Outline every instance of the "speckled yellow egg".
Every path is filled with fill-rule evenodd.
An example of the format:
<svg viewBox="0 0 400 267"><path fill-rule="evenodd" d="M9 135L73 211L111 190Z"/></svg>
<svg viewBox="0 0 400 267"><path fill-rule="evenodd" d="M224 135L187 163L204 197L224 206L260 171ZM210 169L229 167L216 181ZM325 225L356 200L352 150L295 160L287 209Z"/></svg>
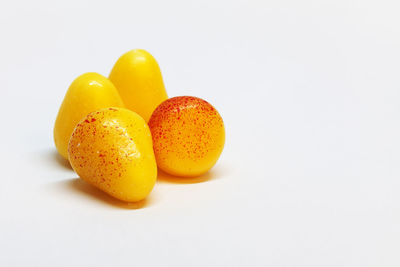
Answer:
<svg viewBox="0 0 400 267"><path fill-rule="evenodd" d="M134 112L123 108L106 108L91 113L84 118L76 127L69 142L68 151L70 162L73 168L82 179L118 199L128 202L133 202L142 200L152 191L157 177L157 167L152 145L152 139L150 131L146 123L143 118Z"/></svg>
<svg viewBox="0 0 400 267"><path fill-rule="evenodd" d="M175 176L190 177L201 175L211 169L217 161L223 149L225 140L225 133L223 120L217 110L209 103L199 98L188 96L181 96L168 99L159 105L153 113L150 119L149 124L153 140L153 145L158 167L164 171Z"/></svg>

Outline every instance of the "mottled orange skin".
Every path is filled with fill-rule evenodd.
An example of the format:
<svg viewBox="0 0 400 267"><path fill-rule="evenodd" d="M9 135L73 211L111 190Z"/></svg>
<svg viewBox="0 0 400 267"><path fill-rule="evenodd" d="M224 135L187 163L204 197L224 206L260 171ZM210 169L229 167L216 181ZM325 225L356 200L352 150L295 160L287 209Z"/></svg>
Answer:
<svg viewBox="0 0 400 267"><path fill-rule="evenodd" d="M84 118L76 127L71 137L68 148L69 159L72 167L82 179L104 191L114 197L127 202L135 202L143 199L150 193L154 186L157 176L157 167L152 146L152 140L150 131L146 123L142 117L132 111L122 108L106 108L91 113Z"/></svg>
<svg viewBox="0 0 400 267"><path fill-rule="evenodd" d="M199 98L188 96L181 96L168 99L159 105L153 113L150 119L149 124L153 139L153 145L158 167L164 171L175 176L190 177L201 175L213 167L217 161L223 149L225 140L225 133L223 120L215 108L207 102Z"/></svg>

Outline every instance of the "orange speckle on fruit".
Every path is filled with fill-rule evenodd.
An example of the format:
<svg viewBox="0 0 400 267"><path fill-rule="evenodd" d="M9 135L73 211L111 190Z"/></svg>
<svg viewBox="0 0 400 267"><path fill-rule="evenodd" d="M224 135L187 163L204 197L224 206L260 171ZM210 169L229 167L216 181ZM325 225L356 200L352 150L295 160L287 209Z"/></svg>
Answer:
<svg viewBox="0 0 400 267"><path fill-rule="evenodd" d="M143 119L137 114L129 110L121 108L105 108L97 111L86 116L83 121L78 124L71 136L68 148L69 159L72 167L82 179L111 195L124 201L138 201L144 199L151 191L155 183L157 175L157 168L152 145L152 141L149 129Z"/></svg>
<svg viewBox="0 0 400 267"><path fill-rule="evenodd" d="M199 98L188 96L182 96L169 99L160 104L153 113L150 119L149 124L153 139L153 146L158 166L164 171L173 175L182 176L194 176L202 174L208 171L217 161L223 149L225 140L225 133L223 120L215 108L206 101Z"/></svg>

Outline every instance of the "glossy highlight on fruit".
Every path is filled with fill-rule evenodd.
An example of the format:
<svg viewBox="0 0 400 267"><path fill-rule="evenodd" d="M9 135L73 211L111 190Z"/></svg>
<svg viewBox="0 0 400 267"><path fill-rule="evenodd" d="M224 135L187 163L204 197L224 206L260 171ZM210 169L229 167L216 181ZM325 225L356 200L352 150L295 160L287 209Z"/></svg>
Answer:
<svg viewBox="0 0 400 267"><path fill-rule="evenodd" d="M187 177L200 175L208 171L217 161L224 147L225 137L224 123L220 115L212 105L205 101L199 98L188 96L181 96L168 99L158 106L152 115L149 124L153 140L153 145L158 167L164 171L173 175Z"/></svg>
<svg viewBox="0 0 400 267"><path fill-rule="evenodd" d="M152 55L146 51L141 49L136 49L128 52L121 56L115 64L109 76L110 79L117 89L125 105L125 107L141 115L145 120L147 122L155 108L162 102L168 98L164 85L159 65Z"/></svg>
<svg viewBox="0 0 400 267"><path fill-rule="evenodd" d="M71 137L68 150L70 162L73 168L82 179L118 199L128 202L133 202L142 200L153 190L157 176L157 167L152 145L152 140L150 131L146 123L141 116L127 109L121 108L106 108L91 113L77 125Z"/></svg>
<svg viewBox="0 0 400 267"><path fill-rule="evenodd" d="M111 82L105 77L97 73L85 73L74 80L70 86L59 109L54 128L54 139L57 150L65 159L68 159L68 154L67 150L70 137L77 123L85 117L89 113L99 109L113 106L114 107L123 107L123 103L119 95L117 90Z"/></svg>

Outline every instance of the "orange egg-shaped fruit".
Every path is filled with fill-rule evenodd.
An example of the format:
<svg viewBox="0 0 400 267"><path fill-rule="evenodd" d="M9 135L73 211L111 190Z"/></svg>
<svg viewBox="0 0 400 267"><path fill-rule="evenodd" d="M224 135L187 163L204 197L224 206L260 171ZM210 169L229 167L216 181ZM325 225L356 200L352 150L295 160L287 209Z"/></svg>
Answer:
<svg viewBox="0 0 400 267"><path fill-rule="evenodd" d="M98 110L87 115L81 122L77 124L69 142L68 150L69 160L73 168L82 179L110 195L123 201L130 202L134 202L142 200L151 192L155 184L157 176L157 167L153 151L151 134L147 124L142 117L130 110L122 108L107 108Z"/></svg>
<svg viewBox="0 0 400 267"><path fill-rule="evenodd" d="M165 172L175 176L188 177L198 176L205 173L215 165L223 149L225 140L225 132L223 120L217 110L210 104L206 101L196 97L186 96L181 96L168 99L159 105L153 113L149 121L149 126L152 134L154 151L158 167Z"/></svg>

